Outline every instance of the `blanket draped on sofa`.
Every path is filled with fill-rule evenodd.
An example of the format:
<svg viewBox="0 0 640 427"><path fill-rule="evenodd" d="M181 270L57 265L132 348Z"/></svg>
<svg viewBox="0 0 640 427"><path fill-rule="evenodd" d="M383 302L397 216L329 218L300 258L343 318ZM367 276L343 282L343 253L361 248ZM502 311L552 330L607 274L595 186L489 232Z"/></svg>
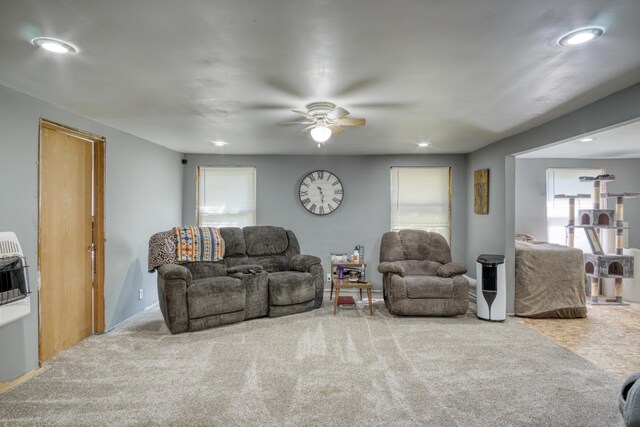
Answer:
<svg viewBox="0 0 640 427"><path fill-rule="evenodd" d="M213 261L214 262L222 260L224 256L225 248L224 241L221 236L218 228L189 226L187 227L174 227L177 238L176 258L178 263L191 262Z"/></svg>
<svg viewBox="0 0 640 427"><path fill-rule="evenodd" d="M219 261L223 259L225 252L225 242L217 228L201 227L175 227L171 230L155 233L149 241L148 271L153 272L160 266L164 264L177 264L186 262L203 261Z"/></svg>

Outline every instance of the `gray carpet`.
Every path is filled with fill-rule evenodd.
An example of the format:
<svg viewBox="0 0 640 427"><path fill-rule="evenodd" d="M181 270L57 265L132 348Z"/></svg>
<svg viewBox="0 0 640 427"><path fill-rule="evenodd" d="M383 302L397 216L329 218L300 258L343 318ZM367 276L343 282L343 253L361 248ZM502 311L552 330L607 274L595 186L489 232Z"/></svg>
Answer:
<svg viewBox="0 0 640 427"><path fill-rule="evenodd" d="M477 320L472 313L460 318L400 318L389 315L378 300L373 319L362 309L342 309L334 318L328 305L316 311L274 319L260 319L195 333L170 336L157 307L137 315L107 335L92 337L55 357L46 366L43 373L0 396L0 424L51 425L298 425L545 426L614 426L623 424L616 406L619 380L515 321L492 323Z"/></svg>

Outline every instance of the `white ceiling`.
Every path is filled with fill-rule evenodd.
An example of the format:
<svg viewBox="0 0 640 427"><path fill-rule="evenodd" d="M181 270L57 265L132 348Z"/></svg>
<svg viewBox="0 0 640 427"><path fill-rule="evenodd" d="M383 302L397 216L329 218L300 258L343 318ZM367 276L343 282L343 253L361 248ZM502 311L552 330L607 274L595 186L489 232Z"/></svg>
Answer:
<svg viewBox="0 0 640 427"><path fill-rule="evenodd" d="M640 81L640 1L636 0L359 0L243 0L195 1L147 0L125 1L87 0L66 1L2 0L0 11L0 83L114 127L181 152L244 154L336 154L465 153L562 115ZM276 125L296 118L289 109L302 109L311 101L331 101L350 110L353 117L366 117L366 127L349 129L318 150L308 135L295 132L301 127ZM590 44L573 48L559 47L555 40L573 28L594 24L606 27L606 35ZM77 45L80 51L76 56L58 57L30 45L30 38L44 35L63 39ZM215 148L208 142L219 138L230 142L226 148ZM430 141L434 145L427 150L415 147L418 141Z"/></svg>
<svg viewBox="0 0 640 427"><path fill-rule="evenodd" d="M517 156L519 158L559 158L582 159L617 159L640 158L640 120L617 127L586 135L582 135L578 138L552 145L527 153ZM584 138L594 139L591 141L579 141Z"/></svg>

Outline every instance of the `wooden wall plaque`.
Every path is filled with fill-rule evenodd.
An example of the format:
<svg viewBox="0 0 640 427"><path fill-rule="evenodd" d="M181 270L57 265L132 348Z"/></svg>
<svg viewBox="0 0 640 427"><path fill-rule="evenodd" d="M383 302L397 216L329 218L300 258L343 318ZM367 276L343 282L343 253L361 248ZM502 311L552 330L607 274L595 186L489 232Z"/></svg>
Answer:
<svg viewBox="0 0 640 427"><path fill-rule="evenodd" d="M489 202L489 169L482 169L474 171L474 212L477 214L488 214Z"/></svg>

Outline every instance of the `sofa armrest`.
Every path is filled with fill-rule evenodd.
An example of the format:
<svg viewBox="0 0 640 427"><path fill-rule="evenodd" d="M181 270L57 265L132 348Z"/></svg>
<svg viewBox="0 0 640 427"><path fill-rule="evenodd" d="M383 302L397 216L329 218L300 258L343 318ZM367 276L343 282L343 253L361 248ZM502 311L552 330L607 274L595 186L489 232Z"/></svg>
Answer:
<svg viewBox="0 0 640 427"><path fill-rule="evenodd" d="M230 275L238 273L249 274L259 273L263 271L263 267L259 265L239 265L227 269L227 275Z"/></svg>
<svg viewBox="0 0 640 427"><path fill-rule="evenodd" d="M310 255L294 255L289 262L289 269L293 271L308 272L310 267L317 264L321 264L321 259L318 257Z"/></svg>
<svg viewBox="0 0 640 427"><path fill-rule="evenodd" d="M391 262L383 262L378 265L378 272L382 273L383 274L389 273L390 274L397 274L401 276L405 276L405 271L403 267L401 265Z"/></svg>
<svg viewBox="0 0 640 427"><path fill-rule="evenodd" d="M167 326L172 334L184 332L188 330L188 313L186 291L192 280L192 274L186 267L178 265L167 264L161 266L157 269L158 273L157 285L159 305Z"/></svg>
<svg viewBox="0 0 640 427"><path fill-rule="evenodd" d="M179 279L187 281L187 284L191 282L192 278L192 275L189 269L181 265L173 264L164 264L157 268L158 273L165 281L175 279Z"/></svg>
<svg viewBox="0 0 640 427"><path fill-rule="evenodd" d="M437 275L444 278L448 278L457 275L465 274L468 270L464 264L451 262L451 263L444 264L437 268Z"/></svg>

